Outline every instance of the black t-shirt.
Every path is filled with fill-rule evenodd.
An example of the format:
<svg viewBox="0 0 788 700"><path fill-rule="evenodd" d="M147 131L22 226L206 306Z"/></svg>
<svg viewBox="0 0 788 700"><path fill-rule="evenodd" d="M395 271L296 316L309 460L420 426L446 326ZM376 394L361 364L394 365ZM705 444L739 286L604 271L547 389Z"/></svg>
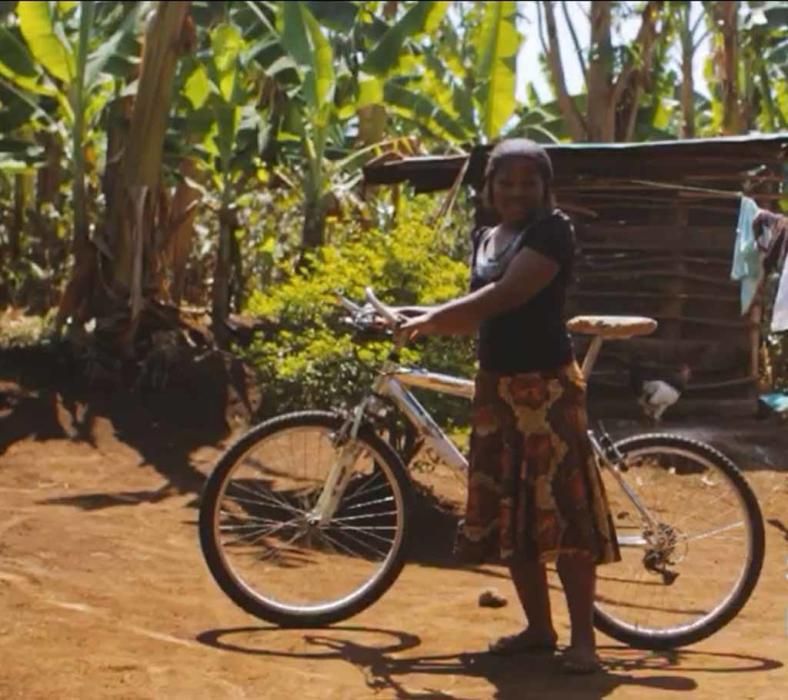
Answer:
<svg viewBox="0 0 788 700"><path fill-rule="evenodd" d="M507 312L484 320L480 326L478 340L478 357L481 369L502 374L508 374L555 369L574 360L574 353L570 336L567 330L564 315L567 289L571 279L575 250L574 230L568 217L557 209L527 227L515 244L514 251L528 247L556 261L560 266L560 270L550 283L527 302ZM493 274L479 262L479 247L490 229L483 228L473 231L473 251L471 269L471 290L475 291L502 276L505 266ZM508 257L509 263L514 255Z"/></svg>

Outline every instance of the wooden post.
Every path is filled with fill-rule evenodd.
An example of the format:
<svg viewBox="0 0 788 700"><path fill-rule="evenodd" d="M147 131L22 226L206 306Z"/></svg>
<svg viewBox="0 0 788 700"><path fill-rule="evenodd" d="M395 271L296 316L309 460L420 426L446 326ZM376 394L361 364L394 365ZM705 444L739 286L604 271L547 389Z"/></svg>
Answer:
<svg viewBox="0 0 788 700"><path fill-rule="evenodd" d="M759 362L762 312L763 311L761 299L758 299L753 305L749 313L749 318L753 325L750 330L750 374L753 381L753 391L756 397L760 391L759 372L760 369Z"/></svg>

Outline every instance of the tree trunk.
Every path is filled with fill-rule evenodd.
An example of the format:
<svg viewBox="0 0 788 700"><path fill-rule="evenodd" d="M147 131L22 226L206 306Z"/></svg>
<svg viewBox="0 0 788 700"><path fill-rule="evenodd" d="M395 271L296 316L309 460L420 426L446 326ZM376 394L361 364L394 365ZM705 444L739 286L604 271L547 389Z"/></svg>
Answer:
<svg viewBox="0 0 788 700"><path fill-rule="evenodd" d="M545 52L550 72L551 79L560 110L572 137L576 141L585 141L588 137L586 125L572 97L569 93L566 85L561 52L553 6L552 2L540 2L545 12L545 21L547 32L547 40L543 40L543 48ZM536 11L539 13L539 6ZM541 18L541 14L537 15Z"/></svg>
<svg viewBox="0 0 788 700"><path fill-rule="evenodd" d="M229 208L229 202L224 202L219 215L220 228L219 235L219 242L213 280L212 294L213 298L212 313L213 325L217 338L221 339L223 335L223 325L229 314L231 265L232 261L232 249L231 239L234 234L234 217Z"/></svg>
<svg viewBox="0 0 788 700"><path fill-rule="evenodd" d="M323 204L319 196L309 197L307 194L307 199L304 205L304 222L302 232L302 249L305 251L316 248L322 245L324 241L325 227L325 219L323 209Z"/></svg>
<svg viewBox="0 0 788 700"><path fill-rule="evenodd" d="M122 160L122 189L125 197L114 202L116 206L108 215L111 232L110 239L113 251L112 278L117 287L130 296L132 317L137 316L141 307L145 273L142 267L145 252L154 249L163 148L172 90L172 83L179 54L180 40L190 2L160 2L146 33L139 87L134 103L127 145Z"/></svg>
<svg viewBox="0 0 788 700"><path fill-rule="evenodd" d="M235 313L241 313L244 303L245 282L243 260L240 242L238 238L235 234L238 227L237 219L234 215L233 220L235 225L230 240L231 268L230 291L230 304Z"/></svg>
<svg viewBox="0 0 788 700"><path fill-rule="evenodd" d="M111 258L111 250L107 235L108 231L106 227L98 231L93 240L80 240L75 236L73 249L74 255L74 266L60 302L54 326L58 332L70 316L78 324L83 324L92 318L110 310L98 273L99 261L98 250L107 258ZM101 184L107 212L114 211L117 206L115 202L121 191L121 158L125 148L129 122L133 106L133 97L122 97L113 101L109 109L106 164Z"/></svg>
<svg viewBox="0 0 788 700"><path fill-rule="evenodd" d="M723 113L722 130L724 135L733 135L741 133L743 128L740 101L738 75L738 17L739 1L734 1L714 3L713 7L714 19L721 36L721 45L718 49L717 60L717 67L719 71L722 96Z"/></svg>
<svg viewBox="0 0 788 700"><path fill-rule="evenodd" d="M12 219L8 235L9 245L9 256L11 261L17 261L21 255L21 242L22 234L25 224L25 215L27 194L26 191L26 176L22 174L17 174L14 178L14 199Z"/></svg>
<svg viewBox="0 0 788 700"><path fill-rule="evenodd" d="M682 59L682 73L681 96L682 114L681 137L685 139L691 139L695 137L695 102L694 79L692 68L692 59L685 56Z"/></svg>
<svg viewBox="0 0 788 700"><path fill-rule="evenodd" d="M79 39L77 53L77 71L70 101L73 107L74 117L72 136L73 185L72 192L72 204L74 212L74 246L83 250L89 240L89 226L88 222L85 177L84 124L85 116L85 76L88 54L88 47L94 12L94 3L82 3L80 11Z"/></svg>
<svg viewBox="0 0 788 700"><path fill-rule="evenodd" d="M200 192L187 182L186 178L194 179L197 173L194 162L190 159L184 159L180 166L180 171L184 179L180 181L174 193L171 205L165 245L166 258L171 275L169 286L169 297L176 306L180 305L184 293L186 270L194 236L194 221L201 198Z"/></svg>
<svg viewBox="0 0 788 700"><path fill-rule="evenodd" d="M538 14L539 32L560 110L573 139L577 141L610 142L631 140L634 136L640 102L649 82L658 32L657 25L664 3L651 0L643 7L640 29L634 43L633 54L616 78L614 68L614 51L612 41L612 1L600 0L590 3L591 40L588 65L585 74L587 93L586 115L581 115L566 87L553 3L548 1L539 4L544 10L546 37L542 35L542 14ZM577 38L565 7L565 14L569 28L581 65L585 65Z"/></svg>
<svg viewBox="0 0 788 700"><path fill-rule="evenodd" d="M115 99L108 109L107 146L106 164L102 180L102 190L104 195L107 211L113 211L117 206L114 199L121 189L121 160L125 149L134 102L133 97L128 96Z"/></svg>
<svg viewBox="0 0 788 700"><path fill-rule="evenodd" d="M586 123L588 139L593 142L609 142L615 139L615 104L613 90L613 50L611 34L611 23L612 19L611 4L608 0L599 0L590 4L591 18L591 42L587 84L588 90Z"/></svg>
<svg viewBox="0 0 788 700"><path fill-rule="evenodd" d="M193 42L193 26L188 19L189 1L158 2L146 32L137 93L133 105L128 133L124 140L112 134L108 144L108 167L104 185L107 195L107 210L104 231L92 242L87 242L75 253L76 265L58 312L58 325L80 307L81 314L111 317L115 323L107 331L120 353L131 354L138 324L145 301L160 287L156 278L162 272L156 261L160 253L166 219L163 215L160 177L163 146L177 59ZM127 104L122 99L117 105L116 116L122 116Z"/></svg>
<svg viewBox="0 0 788 700"><path fill-rule="evenodd" d="M35 209L34 218L37 241L36 249L31 252L31 257L48 270L60 267L64 262L66 250L63 242L58 238L51 214L58 209L58 195L62 177L61 168L62 147L59 139L51 133L43 132L37 136L45 154L45 164L36 172L35 195Z"/></svg>
<svg viewBox="0 0 788 700"><path fill-rule="evenodd" d="M652 0L646 3L641 14L641 23L629 58L616 79L612 94L612 109L614 113L614 141L630 141L634 139L640 105L643 94L650 88L654 57L659 32L656 26L664 4Z"/></svg>
<svg viewBox="0 0 788 700"><path fill-rule="evenodd" d="M687 1L681 8L681 25L680 29L681 51L682 84L680 90L680 97L682 112L681 137L687 139L695 137L695 97L693 67L695 48L690 15L691 5Z"/></svg>

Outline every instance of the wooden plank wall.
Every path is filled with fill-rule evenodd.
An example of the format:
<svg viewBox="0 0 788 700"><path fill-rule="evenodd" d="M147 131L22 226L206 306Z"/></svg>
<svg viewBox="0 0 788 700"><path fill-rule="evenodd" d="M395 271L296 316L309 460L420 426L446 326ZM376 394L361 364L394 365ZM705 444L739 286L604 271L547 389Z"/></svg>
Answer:
<svg viewBox="0 0 788 700"><path fill-rule="evenodd" d="M569 303L569 314L641 315L656 318L660 325L655 335L624 341L606 341L590 382L590 394L610 398L629 396L628 368L634 353L646 368L666 372L686 362L694 371L688 398L707 399L742 399L754 397L757 388L758 326L751 318L741 317L739 284L730 278L739 200L709 207L683 202L676 197L656 208L634 209L622 221L620 204L615 210L616 219L602 215L594 219L575 215L579 257ZM577 352L584 353L588 340L575 338Z"/></svg>

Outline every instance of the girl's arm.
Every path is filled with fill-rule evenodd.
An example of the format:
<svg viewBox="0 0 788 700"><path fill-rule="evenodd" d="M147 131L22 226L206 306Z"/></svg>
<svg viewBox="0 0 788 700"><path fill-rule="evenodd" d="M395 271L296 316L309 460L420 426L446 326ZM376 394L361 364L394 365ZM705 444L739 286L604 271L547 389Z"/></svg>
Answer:
<svg viewBox="0 0 788 700"><path fill-rule="evenodd" d="M560 269L559 262L525 246L512 260L502 278L478 290L450 302L438 306L424 314L403 324L402 332L409 335L420 334L461 335L475 333L483 320L504 313L525 303L535 296L552 281Z"/></svg>
<svg viewBox="0 0 788 700"><path fill-rule="evenodd" d="M431 312L438 308L436 304L435 306L411 306L391 307L392 312L405 316L413 317L423 315Z"/></svg>

